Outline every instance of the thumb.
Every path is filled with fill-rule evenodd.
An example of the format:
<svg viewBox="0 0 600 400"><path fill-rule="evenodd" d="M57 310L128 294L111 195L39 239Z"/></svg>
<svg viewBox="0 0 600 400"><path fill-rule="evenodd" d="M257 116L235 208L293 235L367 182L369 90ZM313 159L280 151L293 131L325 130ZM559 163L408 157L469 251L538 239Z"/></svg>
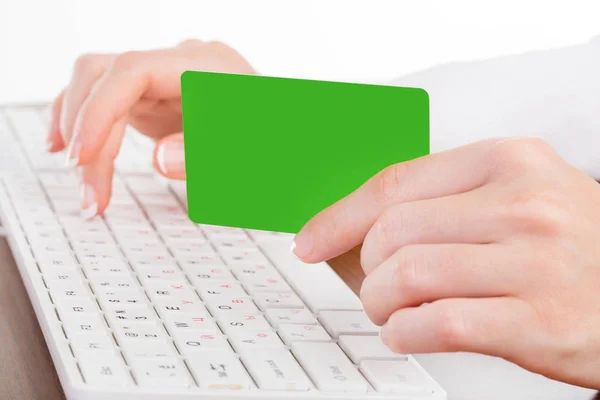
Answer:
<svg viewBox="0 0 600 400"><path fill-rule="evenodd" d="M184 150L183 133L174 133L158 141L155 148L153 160L154 166L159 173L170 179L181 180L185 180L185 165Z"/></svg>

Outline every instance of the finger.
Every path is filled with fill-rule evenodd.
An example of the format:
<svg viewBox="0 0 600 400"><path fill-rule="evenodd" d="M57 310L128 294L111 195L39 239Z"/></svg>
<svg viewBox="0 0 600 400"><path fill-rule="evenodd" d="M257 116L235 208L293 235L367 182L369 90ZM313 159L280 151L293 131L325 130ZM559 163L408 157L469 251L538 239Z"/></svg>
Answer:
<svg viewBox="0 0 600 400"><path fill-rule="evenodd" d="M93 91L83 104L77 116L74 132L74 147L80 164L85 164L95 156L106 141L112 126L116 121L126 116L133 105L143 98L166 101L180 98L180 74L188 69L205 70L220 70L224 72L235 72L238 67L220 63L217 44L207 44L197 50L192 59L188 51L181 48L165 49L153 51L124 53L116 57ZM247 68L244 64L240 69Z"/></svg>
<svg viewBox="0 0 600 400"><path fill-rule="evenodd" d="M86 54L79 57L75 63L70 83L65 90L60 117L60 130L63 142L68 145L66 165L77 165L77 160L69 156L73 153L71 140L73 133L73 129L77 115L81 106L90 93L95 83L102 75L106 69L110 60L115 56L109 55Z"/></svg>
<svg viewBox="0 0 600 400"><path fill-rule="evenodd" d="M373 177L357 190L320 213L308 222L294 239L295 246L294 253L305 262L318 262L337 256L361 243L370 228L383 210L393 204L446 196L471 190L480 186L487 180L488 172L485 162L485 149L490 147L497 139L480 142L459 148L431 155L389 167Z"/></svg>
<svg viewBox="0 0 600 400"><path fill-rule="evenodd" d="M460 351L481 353L511 359L514 355L529 352L534 348L534 335L530 333L535 330L533 325L536 318L532 309L522 300L510 297L498 297L481 299L448 299L439 301L416 308L401 309L395 312L382 329L381 334L382 341L393 351L399 353L417 353L456 352Z"/></svg>
<svg viewBox="0 0 600 400"><path fill-rule="evenodd" d="M201 46L206 43L205 42L199 39L188 39L184 40L178 44L178 47L187 48L192 48Z"/></svg>
<svg viewBox="0 0 600 400"><path fill-rule="evenodd" d="M184 150L183 133L176 133L168 136L158 142L155 148L153 160L154 165L158 172L170 179L185 180L186 174L185 165Z"/></svg>
<svg viewBox="0 0 600 400"><path fill-rule="evenodd" d="M60 117L61 111L64 95L64 89L57 97L52 104L51 111L51 118L47 140L47 147L48 151L52 152L56 152L64 149L65 145L61 135L60 126Z"/></svg>
<svg viewBox="0 0 600 400"><path fill-rule="evenodd" d="M530 282L527 260L531 257L528 252L517 254L515 249L508 251L506 246L498 244L481 245L469 244L445 244L437 245L427 244L425 245L411 245L401 248L367 276L363 282L360 295L365 311L373 322L378 325L383 325L396 310L446 298L494 297L514 294Z"/></svg>
<svg viewBox="0 0 600 400"><path fill-rule="evenodd" d="M114 160L117 155L124 135L125 127L125 119L116 122L112 129L110 138L103 148L98 156L90 163L80 167L81 183L80 194L81 192L81 216L85 219L90 219L103 213L109 202L112 192L112 185L114 170Z"/></svg>
<svg viewBox="0 0 600 400"><path fill-rule="evenodd" d="M487 199L498 197L493 195L495 188L487 186L469 192L443 197L393 205L382 212L365 237L361 253L361 264L364 270L368 274L404 245L415 244L458 243L489 243L501 240L514 230L513 219L505 216L502 207L494 207L494 203Z"/></svg>

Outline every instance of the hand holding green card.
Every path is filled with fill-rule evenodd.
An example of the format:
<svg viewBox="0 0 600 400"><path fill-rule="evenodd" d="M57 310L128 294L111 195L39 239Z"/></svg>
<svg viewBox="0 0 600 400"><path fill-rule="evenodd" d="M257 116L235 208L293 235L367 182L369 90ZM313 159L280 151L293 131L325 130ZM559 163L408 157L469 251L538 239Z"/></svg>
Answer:
<svg viewBox="0 0 600 400"><path fill-rule="evenodd" d="M187 71L182 76L183 121L189 217L198 223L295 233L315 214L355 190L372 176L389 165L429 154L429 101L427 93L422 89L216 73Z"/></svg>

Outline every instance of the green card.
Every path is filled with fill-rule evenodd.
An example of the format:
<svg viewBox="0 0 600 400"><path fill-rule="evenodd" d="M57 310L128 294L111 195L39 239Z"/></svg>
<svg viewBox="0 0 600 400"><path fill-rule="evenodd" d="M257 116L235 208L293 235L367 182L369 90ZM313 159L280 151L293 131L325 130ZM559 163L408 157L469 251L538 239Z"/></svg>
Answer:
<svg viewBox="0 0 600 400"><path fill-rule="evenodd" d="M189 217L197 223L295 233L315 214L355 190L372 176L389 165L429 154L429 96L423 89L217 73L188 71L181 76L184 138Z"/></svg>

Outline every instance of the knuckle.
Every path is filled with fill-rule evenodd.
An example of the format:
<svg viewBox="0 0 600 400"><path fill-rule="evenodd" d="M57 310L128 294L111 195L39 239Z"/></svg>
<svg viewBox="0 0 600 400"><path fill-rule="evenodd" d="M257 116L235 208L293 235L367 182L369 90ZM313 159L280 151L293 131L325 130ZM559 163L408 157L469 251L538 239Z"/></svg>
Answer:
<svg viewBox="0 0 600 400"><path fill-rule="evenodd" d="M396 242L395 238L402 235L402 232L407 230L406 224L405 205L401 204L385 209L375 223L374 229L376 233L376 239L379 243L377 247L381 247L381 244L385 244L393 241Z"/></svg>
<svg viewBox="0 0 600 400"><path fill-rule="evenodd" d="M405 353L407 349L406 348L407 343L410 341L410 338L404 337L402 331L398 331L396 327L404 325L403 315L402 310L392 313L388 320L386 324L386 328L388 331L388 339L386 345L392 352L397 353Z"/></svg>
<svg viewBox="0 0 600 400"><path fill-rule="evenodd" d="M178 46L181 47L196 47L204 44L205 43L201 40L191 38L193 39L187 39L180 42Z"/></svg>
<svg viewBox="0 0 600 400"><path fill-rule="evenodd" d="M445 306L439 313L437 333L438 339L445 350L452 350L460 348L463 343L467 340L467 333L464 317L464 313L456 307L449 306Z"/></svg>
<svg viewBox="0 0 600 400"><path fill-rule="evenodd" d="M99 64L98 61L99 58L97 54L86 53L77 57L77 58L74 64L74 71L77 73L84 73L90 71L95 71L98 67Z"/></svg>
<svg viewBox="0 0 600 400"><path fill-rule="evenodd" d="M117 70L126 70L131 69L135 67L139 64L142 57L142 53L138 51L129 51L120 54L115 58L113 64L113 68Z"/></svg>
<svg viewBox="0 0 600 400"><path fill-rule="evenodd" d="M321 223L317 226L313 225L314 230L313 231L314 237L323 242L323 246L327 247L328 244L347 243L353 240L354 233L345 220L343 215L339 215L339 213L330 213L322 215Z"/></svg>
<svg viewBox="0 0 600 400"><path fill-rule="evenodd" d="M410 247L404 247L397 251L394 256L394 262L392 278L392 284L397 289L397 293L404 298L408 298L413 294L418 293L420 289L418 271L418 258L415 253L416 252L410 250Z"/></svg>
<svg viewBox="0 0 600 400"><path fill-rule="evenodd" d="M363 305L364 310L367 315L372 322L377 323L378 321L378 316L380 313L380 306L377 300L377 294L378 290L370 277L366 277L363 283L360 290L360 298Z"/></svg>
<svg viewBox="0 0 600 400"><path fill-rule="evenodd" d="M502 140L496 143L490 147L491 153L491 159L495 165L503 169L509 168L512 170L521 171L533 168L546 160L550 157L555 154L553 149L548 143L541 139L536 137L527 137L523 138L517 138Z"/></svg>
<svg viewBox="0 0 600 400"><path fill-rule="evenodd" d="M209 41L211 42L206 42L204 45L208 51L217 53L221 53L226 52L231 50L231 48L226 44L220 41Z"/></svg>
<svg viewBox="0 0 600 400"><path fill-rule="evenodd" d="M379 173L377 180L378 184L376 186L377 194L382 203L387 204L394 202L402 201L402 192L400 189L405 179L409 174L409 163L399 163L388 167Z"/></svg>
<svg viewBox="0 0 600 400"><path fill-rule="evenodd" d="M536 235L551 236L559 236L566 232L570 225L570 215L568 211L568 206L567 199L556 190L541 190L532 189L520 191L511 200L511 209L510 213L516 220L516 224L526 231L530 231Z"/></svg>

